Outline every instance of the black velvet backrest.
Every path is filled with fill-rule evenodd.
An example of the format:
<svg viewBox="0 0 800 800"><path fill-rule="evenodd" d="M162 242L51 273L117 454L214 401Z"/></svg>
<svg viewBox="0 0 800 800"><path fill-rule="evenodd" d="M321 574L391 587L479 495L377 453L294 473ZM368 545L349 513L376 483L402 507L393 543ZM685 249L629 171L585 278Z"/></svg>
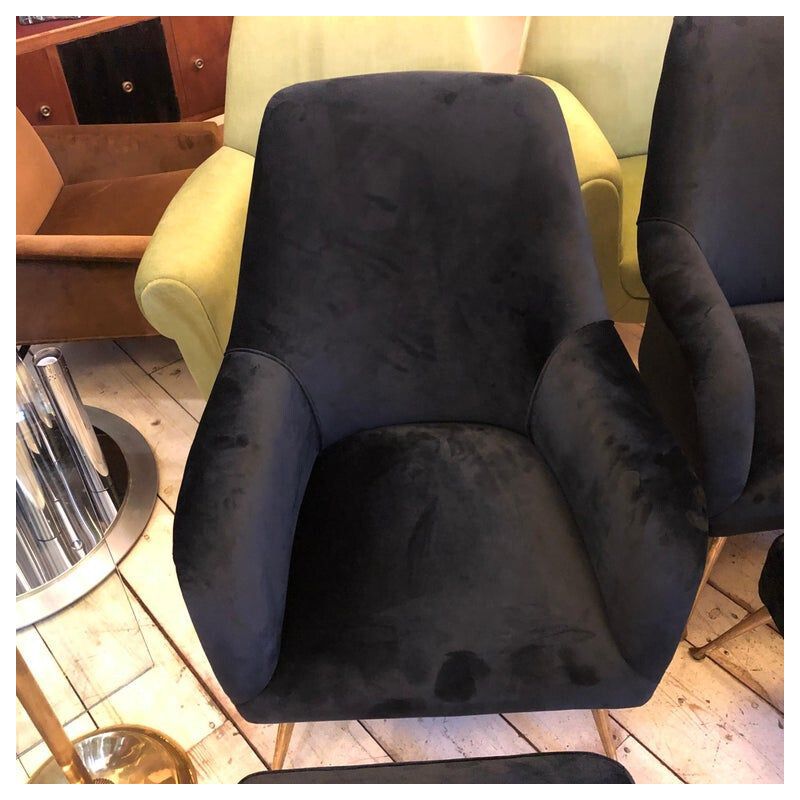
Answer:
<svg viewBox="0 0 800 800"><path fill-rule="evenodd" d="M639 224L647 220L668 221L686 230L695 239L730 306L783 300L783 73L784 69L783 24L782 17L688 17L675 19L665 55L663 70L655 104ZM650 265L646 259L642 265L646 284L651 285L646 272Z"/></svg>
<svg viewBox="0 0 800 800"><path fill-rule="evenodd" d="M254 171L236 308L228 350L249 349L268 354L290 368L312 403L324 446L361 429L417 421L481 421L525 433L529 400L540 370L557 343L570 333L607 315L595 265L565 122L554 94L543 82L524 76L460 73L422 72L351 77L296 85L277 93L266 108Z"/></svg>

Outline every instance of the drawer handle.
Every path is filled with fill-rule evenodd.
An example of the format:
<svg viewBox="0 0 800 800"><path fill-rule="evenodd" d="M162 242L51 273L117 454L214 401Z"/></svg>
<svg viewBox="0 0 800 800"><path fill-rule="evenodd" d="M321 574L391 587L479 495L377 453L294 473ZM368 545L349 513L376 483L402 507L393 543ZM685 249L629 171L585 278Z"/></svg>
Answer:
<svg viewBox="0 0 800 800"><path fill-rule="evenodd" d="M49 118L52 114L52 108L46 104L42 104L39 109L39 113L44 119Z"/></svg>
<svg viewBox="0 0 800 800"><path fill-rule="evenodd" d="M134 85L131 81L127 80L122 82L121 87L124 93L132 93L134 89Z"/></svg>
<svg viewBox="0 0 800 800"><path fill-rule="evenodd" d="M193 65L196 70L202 70L204 66L205 63L203 58L198 57L193 61Z"/></svg>

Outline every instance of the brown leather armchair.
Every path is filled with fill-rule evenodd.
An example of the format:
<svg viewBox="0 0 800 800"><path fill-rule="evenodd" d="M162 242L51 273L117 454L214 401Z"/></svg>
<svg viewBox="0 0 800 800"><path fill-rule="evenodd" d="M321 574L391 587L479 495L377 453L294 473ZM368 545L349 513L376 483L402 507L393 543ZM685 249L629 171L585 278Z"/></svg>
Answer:
<svg viewBox="0 0 800 800"><path fill-rule="evenodd" d="M16 238L17 344L155 334L136 304L133 285L138 263L166 206L194 169L221 146L221 130L215 123L193 122L147 124L32 127L17 109L17 207Z"/></svg>

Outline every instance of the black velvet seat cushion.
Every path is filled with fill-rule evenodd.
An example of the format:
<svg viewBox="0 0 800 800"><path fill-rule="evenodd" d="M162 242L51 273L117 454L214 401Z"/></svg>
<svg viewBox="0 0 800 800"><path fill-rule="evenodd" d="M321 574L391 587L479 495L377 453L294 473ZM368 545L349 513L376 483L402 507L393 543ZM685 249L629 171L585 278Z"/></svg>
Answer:
<svg viewBox="0 0 800 800"><path fill-rule="evenodd" d="M616 707L643 703L655 686L632 671L620 655L607 625L600 593L579 531L554 477L531 441L516 433L485 425L423 424L387 427L357 434L326 450L318 459L305 494L294 541L280 659L270 684L258 697L238 707L244 717L264 721L445 715L583 707Z"/></svg>
<svg viewBox="0 0 800 800"><path fill-rule="evenodd" d="M768 553L759 581L759 597L769 611L778 630L783 634L784 630L784 575L783 534L773 542Z"/></svg>
<svg viewBox="0 0 800 800"><path fill-rule="evenodd" d="M242 780L242 784L345 784L405 783L442 784L475 783L544 784L592 784L635 783L628 771L620 764L596 753L543 753L485 758L335 767L256 772Z"/></svg>
<svg viewBox="0 0 800 800"><path fill-rule="evenodd" d="M773 530L783 525L784 492L784 405L783 401L784 381L784 316L783 301L732 308L751 362L755 392L755 417L753 446L748 480L740 497L734 504L712 520L711 527L715 535L753 531Z"/></svg>

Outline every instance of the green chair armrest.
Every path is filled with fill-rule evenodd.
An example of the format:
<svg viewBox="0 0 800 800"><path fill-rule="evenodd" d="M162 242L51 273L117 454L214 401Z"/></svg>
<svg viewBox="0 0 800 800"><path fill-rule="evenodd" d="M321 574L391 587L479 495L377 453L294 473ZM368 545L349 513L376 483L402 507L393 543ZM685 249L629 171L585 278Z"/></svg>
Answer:
<svg viewBox="0 0 800 800"><path fill-rule="evenodd" d="M229 335L236 296L239 268L254 160L252 156L229 147L222 147L192 174L171 202L158 225L140 263L135 282L136 297L144 315L157 331L177 342L188 368L201 391L208 396L219 368Z"/></svg>

